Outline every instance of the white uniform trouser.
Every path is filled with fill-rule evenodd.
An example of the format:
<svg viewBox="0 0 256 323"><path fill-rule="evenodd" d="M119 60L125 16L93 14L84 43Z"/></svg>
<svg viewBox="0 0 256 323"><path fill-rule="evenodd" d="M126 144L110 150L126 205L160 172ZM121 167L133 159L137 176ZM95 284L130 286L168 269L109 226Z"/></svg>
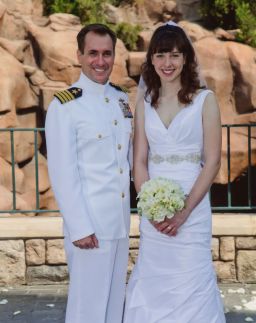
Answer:
<svg viewBox="0 0 256 323"><path fill-rule="evenodd" d="M69 270L70 280L69 291L65 323L122 323L123 308L125 292L125 286L128 257L128 253L129 243L127 238L116 240L99 240L99 249L81 249L73 245L69 238L65 237L65 248Z"/></svg>

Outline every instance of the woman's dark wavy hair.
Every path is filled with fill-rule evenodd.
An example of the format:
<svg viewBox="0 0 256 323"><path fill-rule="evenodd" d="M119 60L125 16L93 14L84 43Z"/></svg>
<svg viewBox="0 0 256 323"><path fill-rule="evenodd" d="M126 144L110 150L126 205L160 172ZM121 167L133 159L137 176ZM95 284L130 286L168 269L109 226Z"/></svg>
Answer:
<svg viewBox="0 0 256 323"><path fill-rule="evenodd" d="M146 61L142 66L142 76L147 87L145 95L146 100L150 95L151 101L151 105L156 108L158 107L159 91L161 84L160 79L152 63L152 56L156 53L161 53L170 52L175 48L185 56L185 63L181 73L181 88L178 94L179 103L187 104L191 103L193 95L197 90L201 88L197 68L197 64L195 52L193 47L186 35L183 29L177 26L165 25L156 29L151 39L146 57Z"/></svg>

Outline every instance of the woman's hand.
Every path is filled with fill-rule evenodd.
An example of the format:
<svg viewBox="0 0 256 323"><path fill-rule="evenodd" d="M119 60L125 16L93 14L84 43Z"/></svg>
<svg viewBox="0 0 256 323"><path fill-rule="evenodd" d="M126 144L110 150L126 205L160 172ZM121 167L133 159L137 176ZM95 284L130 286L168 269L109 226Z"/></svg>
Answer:
<svg viewBox="0 0 256 323"><path fill-rule="evenodd" d="M178 230L187 219L189 215L189 213L184 207L184 209L178 212L170 219L166 217L165 218L162 222L151 221L152 225L160 232L169 236L176 236L178 232Z"/></svg>

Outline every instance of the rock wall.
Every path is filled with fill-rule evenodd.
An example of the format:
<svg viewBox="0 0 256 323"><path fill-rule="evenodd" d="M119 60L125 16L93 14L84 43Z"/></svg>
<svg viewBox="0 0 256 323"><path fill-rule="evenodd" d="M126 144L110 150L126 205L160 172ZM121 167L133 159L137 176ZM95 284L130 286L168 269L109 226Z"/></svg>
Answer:
<svg viewBox="0 0 256 323"><path fill-rule="evenodd" d="M55 91L66 88L78 77L81 70L76 58L76 46L75 37L81 26L78 16L64 14L54 14L48 17L42 17L42 4L41 0L14 1L0 0L0 84L3 94L0 98L0 128L26 128L43 127L45 113ZM251 47L234 42L232 34L219 29L212 33L191 22L183 20L178 23L184 28L193 41L203 75L208 85L217 95L221 111L223 123L256 123L256 51ZM42 209L57 209L50 186L47 169L44 132L14 132L14 156L12 156L9 132L0 132L0 210L9 210L12 206L12 178L11 163L13 157L15 164L17 203L17 210L35 209L35 149L38 153L39 165L39 202ZM143 0L143 5L139 1L136 6L116 8L110 5L105 8L107 19L114 22L125 21L140 23L145 29L140 33L138 52L129 52L120 39L117 44L116 59L111 81L128 87L132 110L134 106L138 77L148 43L154 29L159 24L171 18L177 20L185 18L195 20L184 8L191 8L198 5L198 1ZM231 162L231 181L237 178L248 168L247 149L248 135L245 130L239 128L232 131L231 140L232 157ZM215 182L227 183L226 134L224 130L223 135L223 151L222 158L223 166ZM256 129L252 128L252 164L256 166ZM35 145L35 135L37 140Z"/></svg>
<svg viewBox="0 0 256 323"><path fill-rule="evenodd" d="M68 283L68 273L63 245L63 239L50 239L38 238L36 239L0 240L0 286L9 286L25 284L43 284ZM255 236L213 236L212 241L212 258L219 282L231 282L256 283L256 240ZM129 276L136 260L138 255L139 239L138 230L136 229L130 234L130 245L128 269L128 276Z"/></svg>

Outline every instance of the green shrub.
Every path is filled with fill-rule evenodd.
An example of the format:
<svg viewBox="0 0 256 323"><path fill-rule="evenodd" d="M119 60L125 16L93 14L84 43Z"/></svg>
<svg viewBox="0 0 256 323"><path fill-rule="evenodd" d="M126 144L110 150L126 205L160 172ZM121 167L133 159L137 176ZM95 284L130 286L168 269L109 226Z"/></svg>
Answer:
<svg viewBox="0 0 256 323"><path fill-rule="evenodd" d="M201 10L203 18L203 22L206 27L210 28L214 28L220 26L226 29L239 29L240 31L237 36L237 40L243 42L252 46L256 47L256 0L202 0Z"/></svg>
<svg viewBox="0 0 256 323"><path fill-rule="evenodd" d="M142 28L140 25L132 25L128 23L123 22L118 24L113 28L116 33L118 38L122 39L124 43L129 50L135 50L137 49L137 45L138 35Z"/></svg>
<svg viewBox="0 0 256 323"><path fill-rule="evenodd" d="M105 14L104 16L103 4L108 3L116 4L128 0L75 0L71 1L63 0L44 0L44 14L48 15L51 14L60 12L73 14L79 16L82 24L97 23L95 22L107 24ZM138 25L133 25L126 23L122 23L115 25L109 24L109 27L116 32L118 38L122 40L128 49L135 50L138 37L138 33L143 29Z"/></svg>
<svg viewBox="0 0 256 323"><path fill-rule="evenodd" d="M55 13L61 13L59 12L68 13L73 13L76 7L77 6L76 1L58 0L44 0L43 6L44 8L44 14L47 15Z"/></svg>
<svg viewBox="0 0 256 323"><path fill-rule="evenodd" d="M79 16L82 24L99 22L104 23L106 22L103 12L102 5L107 1L103 0L69 0L71 1L65 0L44 0L44 13L47 15L55 13L69 13L74 15Z"/></svg>

